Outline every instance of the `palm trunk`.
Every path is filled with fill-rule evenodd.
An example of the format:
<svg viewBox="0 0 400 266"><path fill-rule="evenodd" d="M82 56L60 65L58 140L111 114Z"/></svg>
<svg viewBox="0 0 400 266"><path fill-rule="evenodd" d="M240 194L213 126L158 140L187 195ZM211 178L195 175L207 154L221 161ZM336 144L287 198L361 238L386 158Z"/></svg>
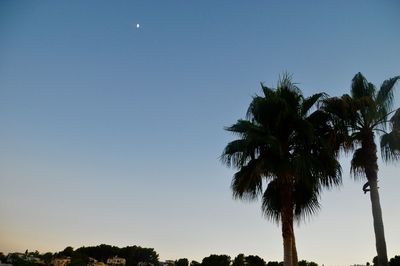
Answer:
<svg viewBox="0 0 400 266"><path fill-rule="evenodd" d="M372 207L372 212L374 225L374 229L376 242L376 247L378 258L378 266L387 266L388 264L387 252L386 245L382 212L380 204L379 194L377 184L377 179L369 181L370 187L370 196Z"/></svg>
<svg viewBox="0 0 400 266"><path fill-rule="evenodd" d="M298 260L296 244L295 239L294 229L292 226L292 231L293 233L292 238L293 236L292 245L292 254L293 252L292 258L293 262L292 265L294 266L298 266Z"/></svg>
<svg viewBox="0 0 400 266"><path fill-rule="evenodd" d="M377 183L377 173L378 171L377 158L376 154L377 152L372 131L371 134L367 134L367 138L363 142L362 144L366 151L366 156L368 164L365 167L365 173L369 183L370 187L370 197L372 208L373 221L378 259L378 266L387 266L388 262L386 244L384 232L384 228L381 208Z"/></svg>
<svg viewBox="0 0 400 266"><path fill-rule="evenodd" d="M290 223L289 221L285 221L283 220L282 223L282 235L283 239L284 255L284 266L294 266L293 263L293 241ZM282 214L282 220L287 215Z"/></svg>
<svg viewBox="0 0 400 266"><path fill-rule="evenodd" d="M295 250L295 244L293 226L293 210L292 195L292 191L290 185L287 185L283 187L281 194L282 212L281 211L282 227L282 232L284 252L284 266L297 266L297 253ZM296 263L294 263L294 254L296 257Z"/></svg>

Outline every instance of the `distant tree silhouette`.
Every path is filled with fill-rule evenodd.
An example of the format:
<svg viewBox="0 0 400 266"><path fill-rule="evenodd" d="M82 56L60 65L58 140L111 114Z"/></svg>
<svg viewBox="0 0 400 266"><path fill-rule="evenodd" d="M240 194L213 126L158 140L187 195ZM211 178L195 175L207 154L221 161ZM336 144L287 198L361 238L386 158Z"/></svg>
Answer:
<svg viewBox="0 0 400 266"><path fill-rule="evenodd" d="M101 244L97 246L81 247L76 250L76 252L83 254L87 256L103 262L106 263L108 258L120 255L120 248L114 246L103 244Z"/></svg>
<svg viewBox="0 0 400 266"><path fill-rule="evenodd" d="M305 260L301 260L300 262L299 260L299 266L318 266L318 264L314 262L309 262Z"/></svg>
<svg viewBox="0 0 400 266"><path fill-rule="evenodd" d="M155 265L158 265L159 261L158 259L158 255L154 250L153 248L144 248L137 246L129 246L122 248L119 253L121 257L126 258L127 262L126 266L136 266L140 262L146 262L151 263Z"/></svg>
<svg viewBox="0 0 400 266"><path fill-rule="evenodd" d="M250 256L246 256L245 261L247 266L266 266L266 262L260 257L255 255L248 255Z"/></svg>
<svg viewBox="0 0 400 266"><path fill-rule="evenodd" d="M243 254L238 254L234 259L232 263L232 266L266 266L266 264L264 260L261 257L253 255L246 256Z"/></svg>
<svg viewBox="0 0 400 266"><path fill-rule="evenodd" d="M389 264L389 266L400 266L400 256L396 256L392 258L391 257Z"/></svg>
<svg viewBox="0 0 400 266"><path fill-rule="evenodd" d="M268 266L282 266L283 264L283 262L274 261L270 261L265 265Z"/></svg>
<svg viewBox="0 0 400 266"><path fill-rule="evenodd" d="M204 258L203 259L201 265L204 266L230 266L231 263L230 256L226 255L215 255L213 254L209 256Z"/></svg>
<svg viewBox="0 0 400 266"><path fill-rule="evenodd" d="M87 266L87 265L89 261L89 257L87 255L80 253L76 251L76 252L73 253L71 257L71 262L66 266Z"/></svg>
<svg viewBox="0 0 400 266"><path fill-rule="evenodd" d="M69 246L67 247L62 251L57 254L59 256L70 257L72 256L74 251L73 247Z"/></svg>
<svg viewBox="0 0 400 266"><path fill-rule="evenodd" d="M40 255L40 258L44 261L45 265L51 265L51 263L53 258L53 254L51 252L47 252L47 253Z"/></svg>
<svg viewBox="0 0 400 266"><path fill-rule="evenodd" d="M201 265L201 263L194 260L193 259L190 263L190 266L197 266Z"/></svg>
<svg viewBox="0 0 400 266"><path fill-rule="evenodd" d="M175 266L189 266L189 262L187 258L180 258L182 259L178 259L175 263Z"/></svg>
<svg viewBox="0 0 400 266"><path fill-rule="evenodd" d="M244 266L246 265L245 256L244 254L238 254L234 259L232 263L232 266Z"/></svg>
<svg viewBox="0 0 400 266"><path fill-rule="evenodd" d="M374 260L372 261L374 266L378 266L378 256L376 256L372 259Z"/></svg>
<svg viewBox="0 0 400 266"><path fill-rule="evenodd" d="M6 261L6 255L5 257L4 253L0 252L0 262L5 263Z"/></svg>

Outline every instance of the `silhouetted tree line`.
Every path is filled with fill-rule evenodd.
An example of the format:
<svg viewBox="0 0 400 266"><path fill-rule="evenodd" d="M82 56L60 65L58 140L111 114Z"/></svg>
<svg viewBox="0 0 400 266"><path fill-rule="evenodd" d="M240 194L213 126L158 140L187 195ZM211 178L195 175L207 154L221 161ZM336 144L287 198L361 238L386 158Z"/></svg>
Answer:
<svg viewBox="0 0 400 266"><path fill-rule="evenodd" d="M158 261L159 255L155 252L153 248L145 248L138 246L128 246L121 248L114 246L103 244L97 246L81 247L74 251L72 247L67 247L62 251L55 254L55 257L70 257L71 261L70 266L80 266L84 265L86 266L89 261L89 257L97 260L106 263L108 258L116 256L126 259L126 266L136 266L140 262L147 262L158 266L159 260Z"/></svg>
<svg viewBox="0 0 400 266"><path fill-rule="evenodd" d="M273 261L266 262L260 257L256 255L252 255L246 256L243 254L239 254L231 261L230 257L226 255L211 255L203 259L201 264L199 263L202 266L283 266L283 262ZM309 262L305 260L300 260L298 266L318 266L318 264L314 262ZM190 266L196 266L195 264Z"/></svg>
<svg viewBox="0 0 400 266"><path fill-rule="evenodd" d="M116 256L126 259L126 266L136 266L140 262L147 262L156 266L160 265L159 256L153 248L143 248L139 246L129 246L122 248L104 244L96 246L82 247L75 250L71 247L67 247L62 251L54 253L49 252L41 254L38 251L32 252L25 251L25 257L36 258L41 259L40 263L22 258L15 253L11 253L6 256L0 251L0 263L11 263L15 266L50 266L53 259L67 257L71 258L71 263L67 266L86 266L89 262L89 258L93 258L97 260L106 263L108 258ZM239 254L232 260L230 256L226 255L221 255L211 254L198 262L194 260L189 262L188 258L181 258L173 262L169 262L167 266L284 266L283 262L273 261L266 262L260 257L256 255L249 255ZM400 266L400 256L395 256L389 260L389 266ZM297 266L318 266L318 264L312 261L300 260ZM378 266L377 256L372 259L372 264L367 262L367 265Z"/></svg>

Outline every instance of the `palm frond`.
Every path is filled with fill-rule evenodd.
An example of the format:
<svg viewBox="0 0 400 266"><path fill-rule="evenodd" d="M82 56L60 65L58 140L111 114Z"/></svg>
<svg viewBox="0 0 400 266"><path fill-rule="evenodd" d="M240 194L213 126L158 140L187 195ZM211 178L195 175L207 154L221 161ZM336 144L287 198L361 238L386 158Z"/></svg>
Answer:
<svg viewBox="0 0 400 266"><path fill-rule="evenodd" d="M319 196L319 192L317 188L312 186L306 185L300 183L296 185L294 193L294 199L295 205L294 212L295 218L298 222L310 216L315 215L319 211L320 207L319 200L318 201Z"/></svg>
<svg viewBox="0 0 400 266"><path fill-rule="evenodd" d="M375 98L375 87L373 86L371 87L366 78L359 72L353 77L351 87L351 97L355 99L367 96L370 97Z"/></svg>
<svg viewBox="0 0 400 266"><path fill-rule="evenodd" d="M261 83L261 87L264 94L264 98L270 98L274 93L274 89L272 88L267 87L264 83L261 82L260 85Z"/></svg>
<svg viewBox="0 0 400 266"><path fill-rule="evenodd" d="M220 159L223 163L229 167L239 168L247 164L250 159L258 157L259 151L257 146L248 139L238 139L240 140L235 140L231 142L226 146Z"/></svg>
<svg viewBox="0 0 400 266"><path fill-rule="evenodd" d="M263 164L262 160L258 159L252 159L248 164L244 166L234 175L231 186L233 194L233 197L237 199L254 200L262 193L262 179L266 169L263 169Z"/></svg>
<svg viewBox="0 0 400 266"><path fill-rule="evenodd" d="M268 183L268 185L263 195L262 200L262 210L264 217L274 222L279 223L281 216L282 204L280 198L280 194L281 188L279 187L279 183L277 179L275 179Z"/></svg>
<svg viewBox="0 0 400 266"><path fill-rule="evenodd" d="M347 152L354 150L353 143L350 136L352 126L356 124L357 111L349 95L343 95L341 98L335 97L323 99L320 103L320 109L309 116L315 125L324 126L323 130L328 138L328 142L337 155L340 150ZM318 118L314 118L315 115Z"/></svg>
<svg viewBox="0 0 400 266"><path fill-rule="evenodd" d="M386 161L396 161L400 159L400 130L393 130L392 132L382 135L381 138L380 142L381 148L381 152L382 158Z"/></svg>
<svg viewBox="0 0 400 266"><path fill-rule="evenodd" d="M321 101L320 106L325 112L329 113L332 117L336 117L342 119L346 118L347 117L348 107L349 107L346 100L342 97L343 98L335 97L330 97Z"/></svg>
<svg viewBox="0 0 400 266"><path fill-rule="evenodd" d="M260 107L264 104L265 100L265 98L257 95L255 96L254 96L252 101L249 106L246 114L246 118L250 120L252 120L256 117L254 116L260 113L259 112L263 109L261 108Z"/></svg>
<svg viewBox="0 0 400 266"><path fill-rule="evenodd" d="M322 148L319 152L309 157L310 163L313 167L309 169L310 173L307 174L311 177L307 178L313 180L318 187L330 189L331 188L342 184L342 170L340 164L337 160L334 153L328 150L329 148L325 146L327 148Z"/></svg>
<svg viewBox="0 0 400 266"><path fill-rule="evenodd" d="M287 112L287 104L280 99L277 95L275 90L267 99L267 97L255 96L250 104L245 117L253 122L268 128L278 121L280 117L284 116Z"/></svg>
<svg viewBox="0 0 400 266"><path fill-rule="evenodd" d="M292 91L298 93L296 94L301 94L301 92L299 88L298 89L297 84L292 81L292 74L288 73L289 72L284 72L281 76L280 74L277 85L277 90L284 89L282 88L288 89Z"/></svg>
<svg viewBox="0 0 400 266"><path fill-rule="evenodd" d="M332 117L329 119L335 123L340 122L344 125L351 127L351 126L356 124L357 120L358 112L360 108L358 102L353 99L348 95L346 94L341 97L335 97L324 99L322 102L322 109Z"/></svg>
<svg viewBox="0 0 400 266"><path fill-rule="evenodd" d="M398 108L394 113L390 120L391 128L393 130L400 130L400 108Z"/></svg>
<svg viewBox="0 0 400 266"><path fill-rule="evenodd" d="M264 130L263 128L251 121L245 120L238 120L236 123L229 127L225 127L225 130L229 131L242 137L251 134L263 134Z"/></svg>
<svg viewBox="0 0 400 266"><path fill-rule="evenodd" d="M378 107L382 107L387 110L390 110L392 106L393 102L393 90L397 81L400 79L400 75L395 77L391 78L384 81L381 86L379 91L378 91L376 99L376 103Z"/></svg>
<svg viewBox="0 0 400 266"><path fill-rule="evenodd" d="M305 99L302 104L301 109L301 114L304 116L308 113L311 108L319 101L322 99L327 97L327 94L325 93L317 93Z"/></svg>
<svg viewBox="0 0 400 266"><path fill-rule="evenodd" d="M375 102L377 117L376 121L377 120L376 124L379 129L385 130L387 125L386 121L389 114L392 110L393 101L394 97L393 93L396 82L400 79L400 76L396 76L387 80L385 80L381 86L380 90L378 91L377 96Z"/></svg>
<svg viewBox="0 0 400 266"><path fill-rule="evenodd" d="M353 176L355 179L359 179L365 177L365 168L368 163L369 163L366 154L365 150L361 147L361 148L356 149L353 155L353 157L351 161L351 172Z"/></svg>

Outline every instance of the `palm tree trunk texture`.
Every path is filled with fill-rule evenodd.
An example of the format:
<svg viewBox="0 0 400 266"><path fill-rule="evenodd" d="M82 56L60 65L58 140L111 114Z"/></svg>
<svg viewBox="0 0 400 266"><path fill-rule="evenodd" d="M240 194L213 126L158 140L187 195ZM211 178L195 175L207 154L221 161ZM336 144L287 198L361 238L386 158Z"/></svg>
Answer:
<svg viewBox="0 0 400 266"><path fill-rule="evenodd" d="M368 163L365 167L365 173L370 186L370 197L372 208L373 221L376 244L377 255L378 257L378 266L387 266L388 264L387 252L384 231L383 219L382 214L377 183L377 174L378 170L377 157L376 155L377 151L373 133L371 134L366 134L366 137L362 144L367 152L367 158Z"/></svg>
<svg viewBox="0 0 400 266"><path fill-rule="evenodd" d="M282 232L284 251L284 266L294 266L293 263L293 240L290 226L290 222L286 221L282 221Z"/></svg>
<svg viewBox="0 0 400 266"><path fill-rule="evenodd" d="M292 244L292 254L293 252L292 259L293 261L292 265L294 266L298 266L298 260L296 244L295 239L294 229L292 226L292 233L293 231L292 239L293 237Z"/></svg>
<svg viewBox="0 0 400 266"><path fill-rule="evenodd" d="M284 252L284 266L296 266L298 263L294 264L294 256L293 258L294 253L293 249L295 246L294 240L293 223L293 209L291 187L289 186L284 186L281 193L282 215L281 217L282 221L282 232ZM296 256L297 258L297 253Z"/></svg>
<svg viewBox="0 0 400 266"><path fill-rule="evenodd" d="M384 232L384 227L381 208L380 203L379 194L377 184L377 179L369 181L370 187L370 196L372 207L372 212L374 225L374 229L376 242L376 248L378 256L378 266L387 266L388 262L386 244Z"/></svg>

